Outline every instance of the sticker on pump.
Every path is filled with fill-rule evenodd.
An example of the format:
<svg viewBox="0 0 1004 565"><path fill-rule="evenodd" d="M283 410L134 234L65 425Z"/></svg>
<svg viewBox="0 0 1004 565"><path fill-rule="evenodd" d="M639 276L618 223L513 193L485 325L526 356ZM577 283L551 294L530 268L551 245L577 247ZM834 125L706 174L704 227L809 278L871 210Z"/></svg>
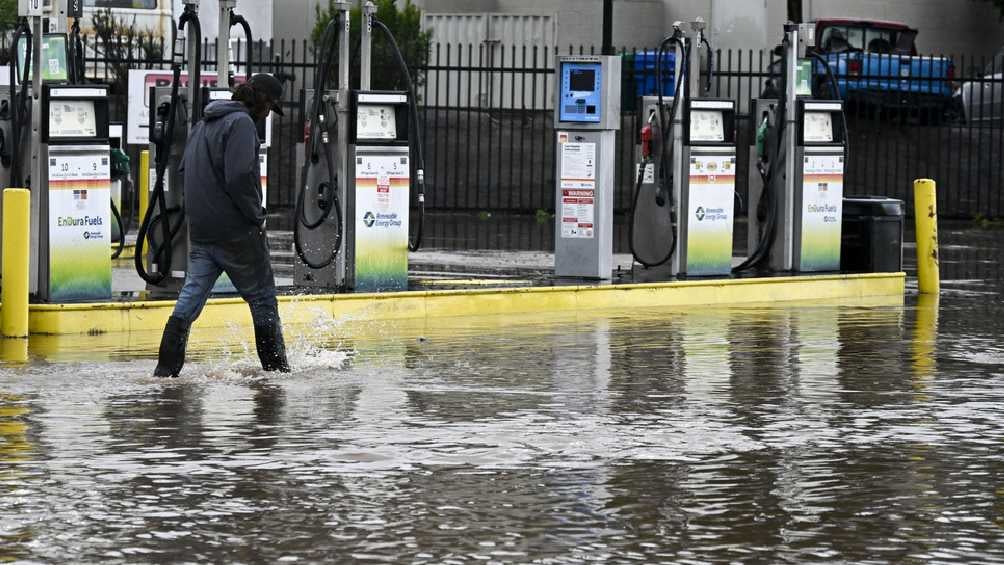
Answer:
<svg viewBox="0 0 1004 565"><path fill-rule="evenodd" d="M594 218L595 208L595 183L591 182L571 181L561 181L561 204L560 208L561 226L561 238L593 238L595 230Z"/></svg>

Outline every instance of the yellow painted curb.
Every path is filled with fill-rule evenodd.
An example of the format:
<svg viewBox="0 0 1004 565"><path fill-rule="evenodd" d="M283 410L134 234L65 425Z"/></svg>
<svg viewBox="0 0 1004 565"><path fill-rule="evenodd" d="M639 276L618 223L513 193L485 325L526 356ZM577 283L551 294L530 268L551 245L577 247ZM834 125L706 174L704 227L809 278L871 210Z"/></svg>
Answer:
<svg viewBox="0 0 1004 565"><path fill-rule="evenodd" d="M706 305L729 305L799 301L829 301L876 296L902 296L905 289L905 273L868 274L712 280L638 284L396 292L398 293L285 296L279 298L281 315L285 325L305 325L320 319L338 319L358 321L377 321L550 312L572 312L612 309L630 309ZM151 331L160 330L173 310L174 301L143 301L137 302L49 305L31 305L29 327L31 334L61 335ZM196 325L200 328L251 327L251 319L247 305L239 298L210 299Z"/></svg>

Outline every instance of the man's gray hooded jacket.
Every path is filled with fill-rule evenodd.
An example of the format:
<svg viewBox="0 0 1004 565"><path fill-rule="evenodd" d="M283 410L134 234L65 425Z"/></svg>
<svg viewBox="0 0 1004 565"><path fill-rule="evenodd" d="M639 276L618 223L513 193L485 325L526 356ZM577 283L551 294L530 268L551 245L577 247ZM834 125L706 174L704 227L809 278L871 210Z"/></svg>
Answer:
<svg viewBox="0 0 1004 565"><path fill-rule="evenodd" d="M241 239L261 228L265 218L262 203L262 190L260 182L259 143L256 126L246 106L236 101L213 101L206 108L203 119L191 131L179 169L184 176L185 190L185 209L192 241L208 243Z"/></svg>

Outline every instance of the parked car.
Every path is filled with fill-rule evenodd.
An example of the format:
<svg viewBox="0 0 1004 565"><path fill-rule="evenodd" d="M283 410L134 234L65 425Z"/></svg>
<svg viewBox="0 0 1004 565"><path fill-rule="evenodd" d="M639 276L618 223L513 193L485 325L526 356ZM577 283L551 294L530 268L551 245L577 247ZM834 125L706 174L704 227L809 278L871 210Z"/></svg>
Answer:
<svg viewBox="0 0 1004 565"><path fill-rule="evenodd" d="M980 124L999 124L1004 123L1004 47L994 57L990 64L977 76L979 80L964 82L956 92L955 97L958 105L961 109L963 117L967 123Z"/></svg>
<svg viewBox="0 0 1004 565"><path fill-rule="evenodd" d="M835 76L841 98L853 102L861 102L886 107L932 108L941 112L951 107L953 93L954 65L949 58L918 55L916 45L917 30L899 22L843 18L834 18L816 21L816 50L829 64ZM825 66L817 62L814 71L814 79L817 96L826 96L831 89Z"/></svg>

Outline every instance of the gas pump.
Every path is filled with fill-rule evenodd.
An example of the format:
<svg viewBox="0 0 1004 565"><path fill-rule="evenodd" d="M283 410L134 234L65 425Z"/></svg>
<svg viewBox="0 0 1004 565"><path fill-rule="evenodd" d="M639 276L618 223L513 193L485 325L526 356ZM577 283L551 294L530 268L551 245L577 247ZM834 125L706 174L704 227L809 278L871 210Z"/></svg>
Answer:
<svg viewBox="0 0 1004 565"><path fill-rule="evenodd" d="M782 99L756 99L757 132L755 146L751 150L751 162L758 164L754 170L751 166L750 191L749 239L750 257L736 271L766 267L775 272L811 272L839 270L842 220L843 176L847 150L847 129L843 108L830 67L824 59L814 52L814 29L812 25L786 24L784 38L781 48L782 62L779 92L784 94ZM815 100L811 89L814 60L829 74L832 100Z"/></svg>
<svg viewBox="0 0 1004 565"><path fill-rule="evenodd" d="M736 163L735 132L735 106L732 100L703 97L700 79L700 47L707 46L709 84L712 71L711 47L704 34L705 24L699 17L685 31L681 22L674 25L674 32L661 43L656 62L658 96L645 96L640 104L646 124L642 131L642 161L639 165L629 239L636 263L635 276L641 279L657 279L672 276L695 276L728 275L731 269ZM674 51L676 65L673 98L667 101L662 92L662 76L666 50L670 45Z"/></svg>
<svg viewBox="0 0 1004 565"><path fill-rule="evenodd" d="M392 33L375 16L375 6L370 2L364 3L360 50L360 90L352 91L349 86L349 2L335 2L336 15L326 29L321 42L324 57L319 64L313 91L308 92L308 120L303 182L296 204L294 238L297 260L294 267L294 283L298 286L329 289L375 291L407 289L408 251L420 248L424 218L424 161L413 86L408 68ZM371 45L373 28L381 30L390 44L407 86L406 92L371 91ZM415 240L409 241L411 188L417 187L419 210ZM332 52L337 46L339 75L334 89L328 88Z"/></svg>
<svg viewBox="0 0 1004 565"><path fill-rule="evenodd" d="M13 78L21 79L19 85L12 81L12 120L15 157L11 158L13 169L11 183L31 189L31 249L29 289L37 301L62 302L109 299L111 294L110 223L110 166L108 132L108 89L104 86L69 85L71 75L66 30L67 16L80 16L79 3L68 7L67 1L20 0L18 15L22 17L15 49ZM31 125L30 152L22 152L26 145L29 120Z"/></svg>
<svg viewBox="0 0 1004 565"><path fill-rule="evenodd" d="M555 117L557 167L555 245L555 275L559 277L610 279L612 272L614 161L616 132L620 129L620 96L621 58L616 56L560 56L557 61L558 82Z"/></svg>
<svg viewBox="0 0 1004 565"><path fill-rule="evenodd" d="M42 86L41 111L48 118L42 124L39 160L43 163L37 185L33 182L33 206L38 199L38 260L32 267L34 287L39 300L53 302L105 300L111 298L111 259L109 250L111 239L111 179L108 123L108 88L104 86L78 86L46 84Z"/></svg>
<svg viewBox="0 0 1004 565"><path fill-rule="evenodd" d="M150 184L149 208L140 225L136 243L135 264L138 273L147 284L147 289L156 296L176 296L184 282L188 256L187 226L184 213L184 193L183 178L177 169L182 156L190 127L200 121L202 109L201 98L202 35L198 12L199 0L184 0L185 8L178 22L172 49L172 64L173 78L171 87L152 87L150 97L152 110L150 116L151 160L154 164L154 180ZM181 72L186 60L188 85L183 93L181 89ZM186 36L186 27L192 31L191 35Z"/></svg>

